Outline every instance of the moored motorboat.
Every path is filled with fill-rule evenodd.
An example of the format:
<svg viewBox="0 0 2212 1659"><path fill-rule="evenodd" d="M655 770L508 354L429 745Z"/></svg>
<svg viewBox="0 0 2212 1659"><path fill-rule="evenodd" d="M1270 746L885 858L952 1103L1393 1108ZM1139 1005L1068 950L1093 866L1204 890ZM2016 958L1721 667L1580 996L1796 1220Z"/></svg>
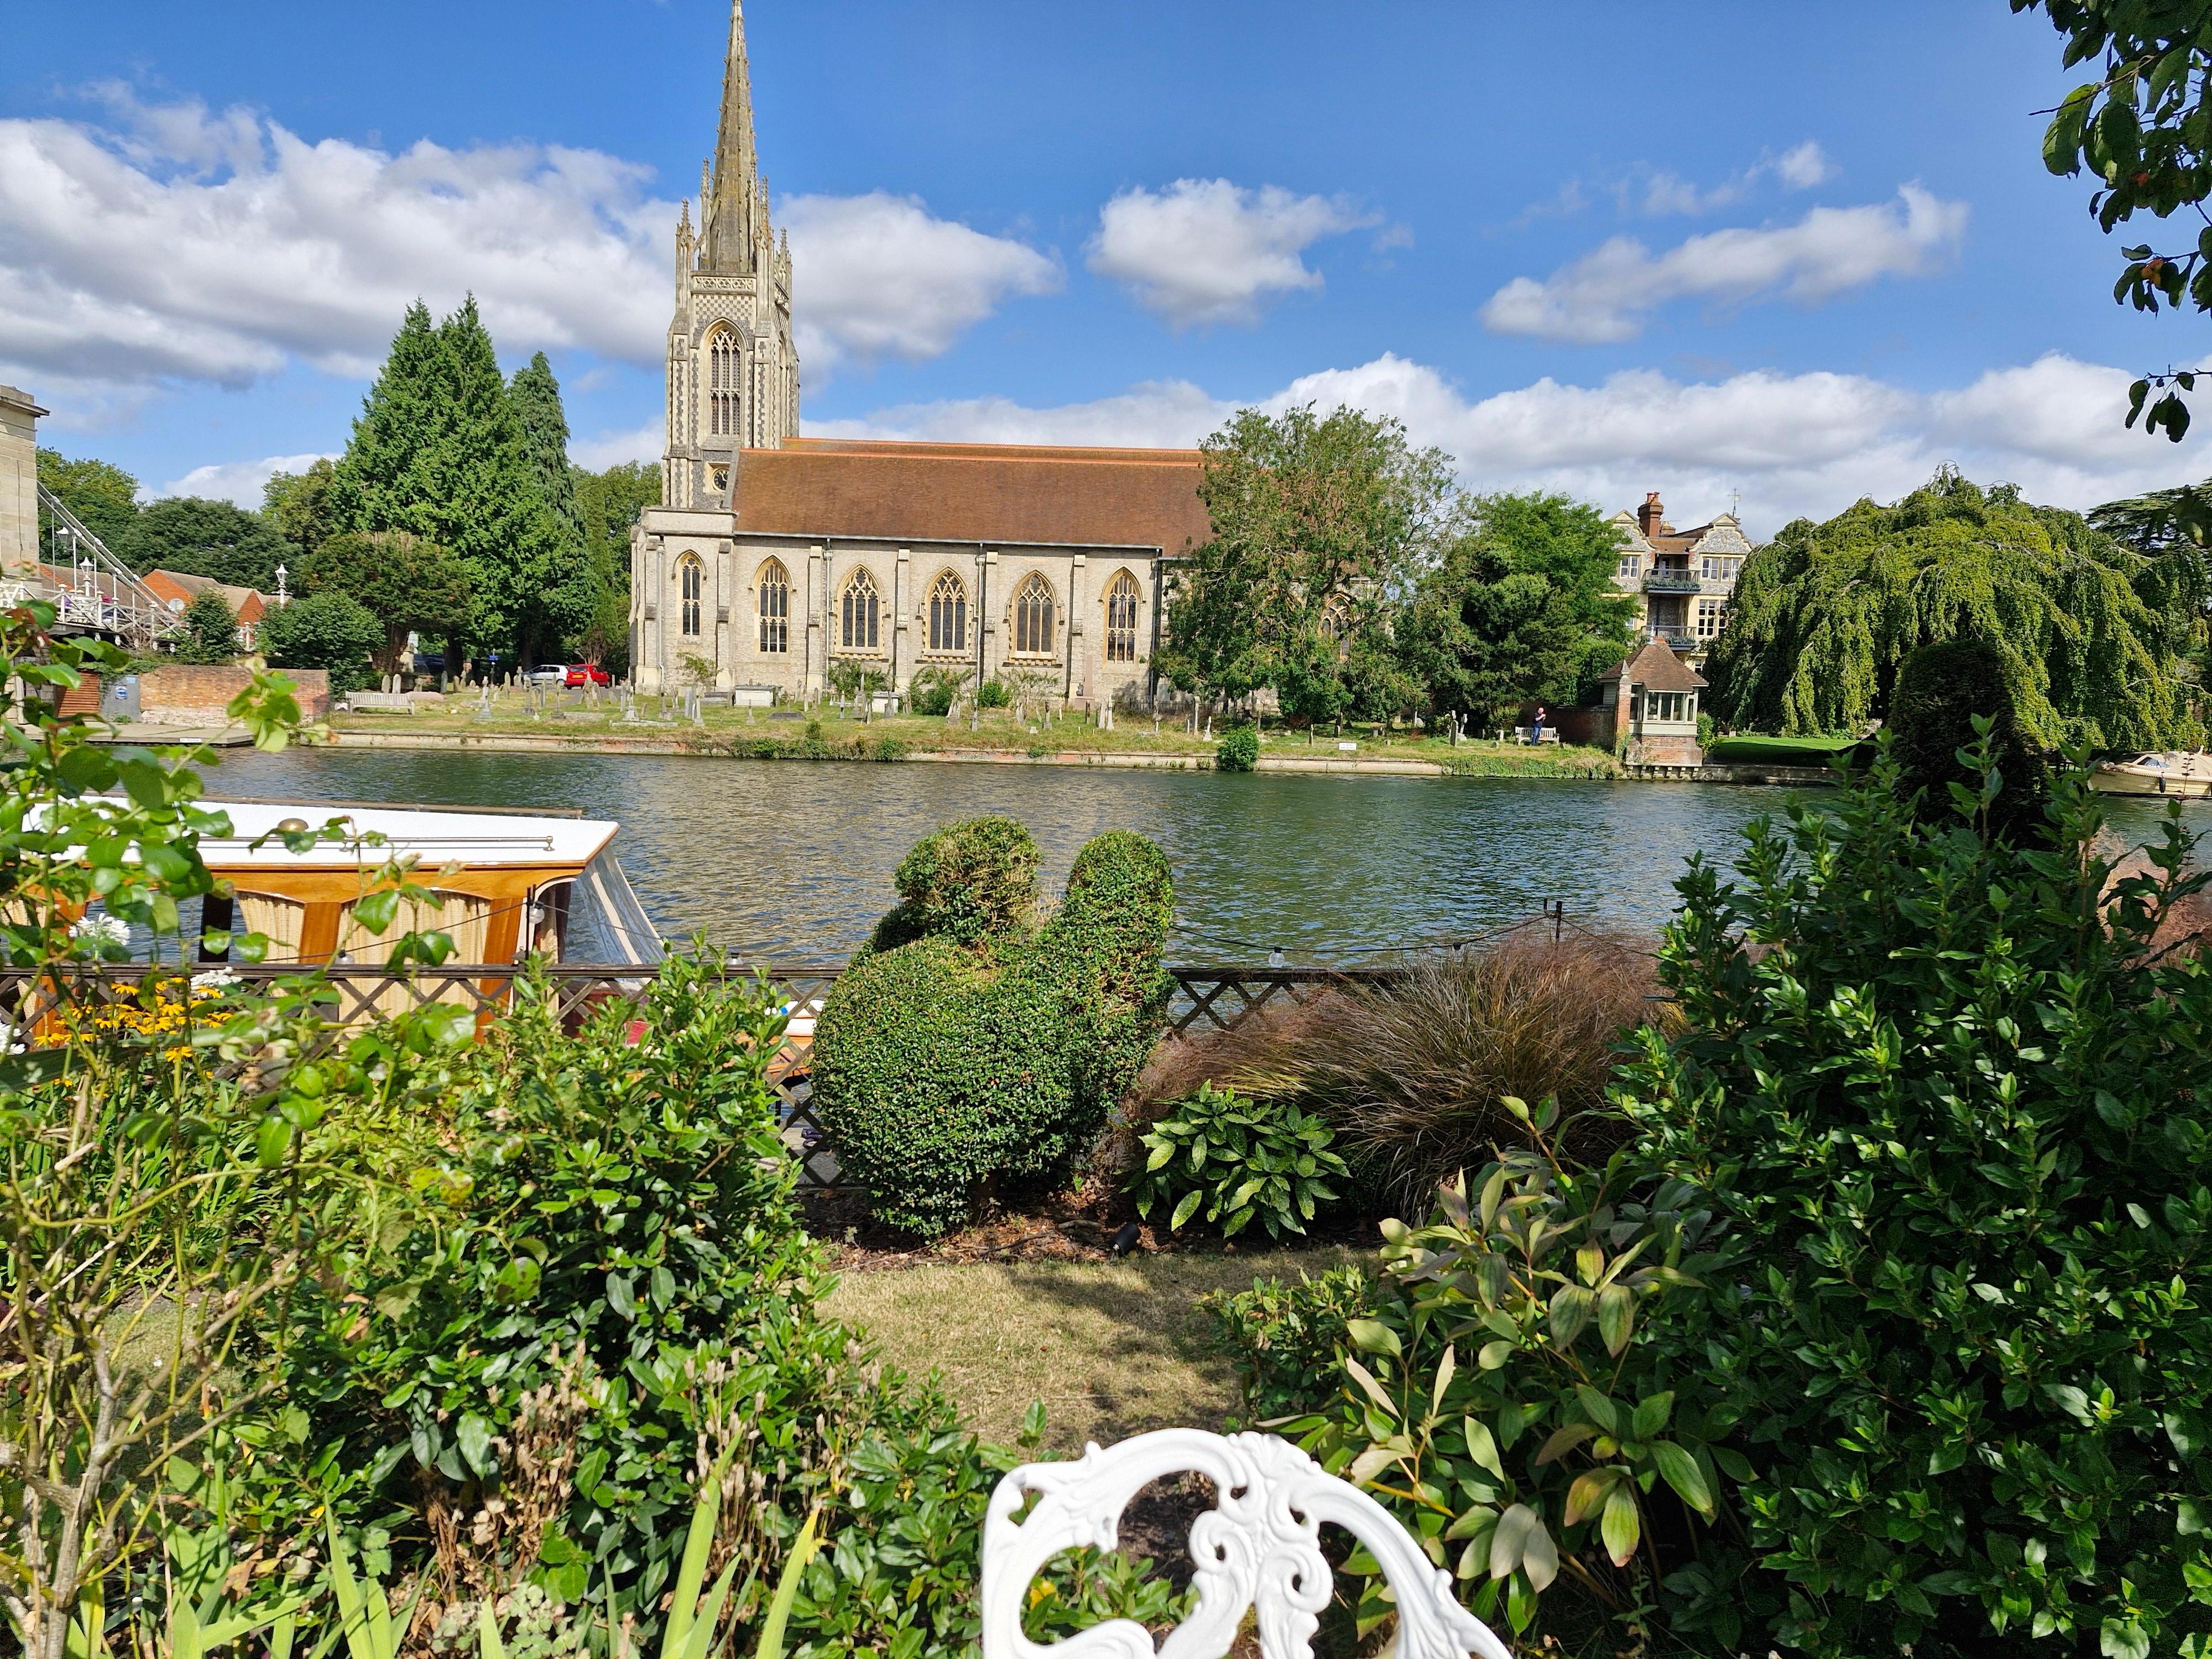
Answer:
<svg viewBox="0 0 2212 1659"><path fill-rule="evenodd" d="M2198 751L2140 752L2134 759L2106 761L2091 770L2090 782L2100 793L2194 799L2212 793L2212 757Z"/></svg>

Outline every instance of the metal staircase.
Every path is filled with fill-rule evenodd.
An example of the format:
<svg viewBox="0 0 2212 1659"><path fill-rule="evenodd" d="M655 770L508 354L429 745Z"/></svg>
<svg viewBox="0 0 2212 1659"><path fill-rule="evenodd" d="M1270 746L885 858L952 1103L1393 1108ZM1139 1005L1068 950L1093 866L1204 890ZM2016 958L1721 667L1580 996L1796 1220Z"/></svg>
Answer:
<svg viewBox="0 0 2212 1659"><path fill-rule="evenodd" d="M34 599L54 606L56 634L100 635L134 650L149 651L182 631L181 619L43 483L38 489L39 503L53 526L52 558L0 570L0 606L12 607Z"/></svg>

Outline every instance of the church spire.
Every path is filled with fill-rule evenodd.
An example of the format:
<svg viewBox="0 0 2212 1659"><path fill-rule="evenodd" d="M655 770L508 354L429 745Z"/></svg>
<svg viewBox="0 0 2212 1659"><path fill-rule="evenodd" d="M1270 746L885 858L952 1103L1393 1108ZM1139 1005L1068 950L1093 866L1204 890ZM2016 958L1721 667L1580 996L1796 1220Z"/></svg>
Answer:
<svg viewBox="0 0 2212 1659"><path fill-rule="evenodd" d="M755 222L758 177L742 0L732 0L732 14L718 139L714 155L712 208L702 227L705 270L726 274L749 274L755 269L757 235Z"/></svg>

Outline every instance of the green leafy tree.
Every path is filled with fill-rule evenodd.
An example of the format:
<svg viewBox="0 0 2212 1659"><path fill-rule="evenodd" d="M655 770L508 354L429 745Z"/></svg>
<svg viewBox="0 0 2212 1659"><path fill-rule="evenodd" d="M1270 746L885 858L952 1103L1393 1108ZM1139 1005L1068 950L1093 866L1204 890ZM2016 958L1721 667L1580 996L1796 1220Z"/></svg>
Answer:
<svg viewBox="0 0 2212 1659"><path fill-rule="evenodd" d="M267 611L258 628L258 640L270 663L279 667L326 669L333 694L361 689L372 684L371 657L386 643L386 630L382 622L349 593L327 590Z"/></svg>
<svg viewBox="0 0 2212 1659"><path fill-rule="evenodd" d="M540 510L530 548L535 556L532 568L514 571L514 611L520 661L526 667L545 648L557 652L567 639L586 629L592 622L597 595L592 559L566 451L568 432L557 382L542 351L514 375L508 389L524 442L530 477Z"/></svg>
<svg viewBox="0 0 2212 1659"><path fill-rule="evenodd" d="M333 494L337 470L330 458L316 459L303 473L276 472L264 483L262 515L285 540L310 554L338 529Z"/></svg>
<svg viewBox="0 0 2212 1659"><path fill-rule="evenodd" d="M38 449L36 461L39 483L55 495L81 522L112 550L118 550L140 513L137 500L138 480L111 463L92 459L70 459L50 449ZM42 541L52 535L52 524L42 506L40 522Z"/></svg>
<svg viewBox="0 0 2212 1659"><path fill-rule="evenodd" d="M204 665L228 664L238 654L237 617L221 592L210 587L196 595L183 612L184 636L176 643L175 656L180 663Z"/></svg>
<svg viewBox="0 0 2212 1659"><path fill-rule="evenodd" d="M1611 585L1619 555L1619 536L1596 509L1554 494L1481 495L1467 501L1468 524L1422 582L1400 630L1402 655L1423 684L1431 706L1440 714L1465 714L1483 728L1510 723L1510 712L1524 700L1571 701L1585 665L1595 659L1617 660L1628 644L1634 606Z"/></svg>
<svg viewBox="0 0 2212 1659"><path fill-rule="evenodd" d="M2183 210L2203 222L2201 205L2212 188L2212 13L2193 0L2009 0L2014 14L2042 10L2064 40L2063 66L2094 63L2099 76L2074 88L2060 103L2044 135L2043 160L2051 173L2070 177L2087 171L2097 179L2089 211L2106 234L2143 212L2162 221ZM2212 224L2199 223L2188 240L2159 250L2148 242L2126 246L2113 298L2140 311L2212 311ZM2191 422L2184 394L2194 390L2194 372L2170 370L2145 375L2132 386L2128 422L2179 441Z"/></svg>
<svg viewBox="0 0 2212 1659"><path fill-rule="evenodd" d="M2045 750L2078 742L2097 747L2194 745L2200 730L2189 712L2176 645L2194 621L2151 561L2101 535L2077 514L2026 504L2010 485L1985 491L1947 470L1893 507L1863 501L1823 525L1798 520L1747 561L1735 591L1734 616L1705 669L1716 714L1737 730L1805 733L1854 730L1886 714L1900 664L1916 647L1954 638L1977 637L2002 651L2016 675L2018 720L2024 733Z"/></svg>
<svg viewBox="0 0 2212 1659"><path fill-rule="evenodd" d="M268 592L275 591L277 565L296 566L301 553L262 518L228 501L172 496L152 502L138 515L122 544L112 550L141 574L158 568Z"/></svg>
<svg viewBox="0 0 2212 1659"><path fill-rule="evenodd" d="M1214 534L1177 573L1160 667L1183 690L1237 699L1273 686L1288 716L1298 720L1332 720L1345 713L1355 695L1340 667L1363 647L1387 639L1397 610L1434 556L1448 521L1453 491L1449 460L1438 449L1413 450L1399 422L1340 407L1323 418L1307 404L1273 417L1245 409L1206 441L1200 487Z"/></svg>
<svg viewBox="0 0 2212 1659"><path fill-rule="evenodd" d="M619 678L629 667L629 547L631 532L643 509L660 501L660 468L653 463L621 463L597 474L571 467L572 487L584 531L590 568L591 608L588 620L568 643L572 653L584 661L605 665Z"/></svg>
<svg viewBox="0 0 2212 1659"><path fill-rule="evenodd" d="M380 621L383 635L374 659L380 672L399 672L404 669L410 633L418 632L450 640L466 628L471 615L471 585L469 569L452 550L404 530L339 533L302 558L301 590L309 594L334 592L350 595Z"/></svg>

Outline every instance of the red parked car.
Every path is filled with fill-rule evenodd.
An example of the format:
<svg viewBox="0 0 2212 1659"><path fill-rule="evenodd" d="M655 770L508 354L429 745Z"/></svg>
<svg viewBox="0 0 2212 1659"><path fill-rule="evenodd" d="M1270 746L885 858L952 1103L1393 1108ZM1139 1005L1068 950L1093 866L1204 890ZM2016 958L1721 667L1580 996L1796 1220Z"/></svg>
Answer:
<svg viewBox="0 0 2212 1659"><path fill-rule="evenodd" d="M611 683L611 676L605 670L595 665L571 665L566 670L565 686L568 688L581 688L590 684L609 686Z"/></svg>

